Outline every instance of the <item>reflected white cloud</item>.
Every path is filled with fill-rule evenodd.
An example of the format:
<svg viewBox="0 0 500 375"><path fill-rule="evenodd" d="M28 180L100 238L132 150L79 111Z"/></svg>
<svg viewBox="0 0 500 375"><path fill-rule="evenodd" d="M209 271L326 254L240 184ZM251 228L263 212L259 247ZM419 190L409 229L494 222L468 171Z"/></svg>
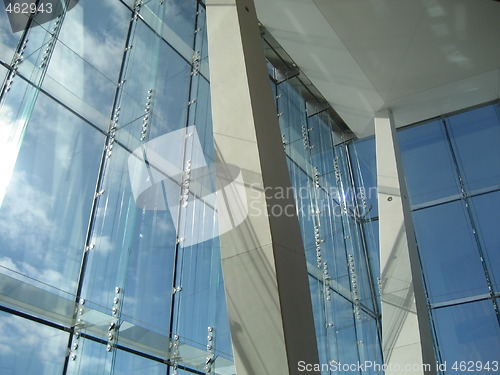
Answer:
<svg viewBox="0 0 500 375"><path fill-rule="evenodd" d="M9 191L16 192L13 194L9 194L9 199L3 204L0 216L2 223L0 227L0 235L4 241L8 241L10 251L21 251L24 249L39 249L42 243L47 243L49 234L51 229L54 224L47 213L53 202L54 197L52 197L33 186L29 183L25 171L15 173L9 186ZM32 250L33 254L34 260L41 259L43 252ZM28 226L29 230L25 230Z"/></svg>
<svg viewBox="0 0 500 375"><path fill-rule="evenodd" d="M9 257L0 257L0 273L5 274L16 279L27 282L31 284L36 284L36 286L49 291L54 291L54 289L58 289L62 284L74 290L76 287L76 281L67 281L67 278L61 273L53 269L36 267L26 262L20 261L15 261Z"/></svg>
<svg viewBox="0 0 500 375"><path fill-rule="evenodd" d="M0 171L0 208L2 205L3 200L8 184L9 186L10 181L17 157L17 148L13 139L15 139L14 133L16 132L16 123L15 116L11 108L7 106L4 106L0 120L0 159L2 164L2 168Z"/></svg>
<svg viewBox="0 0 500 375"><path fill-rule="evenodd" d="M45 364L54 367L62 368L62 363L61 359L64 355L67 342L67 333L53 329L47 326L31 322L21 317L10 315L0 315L0 358L7 355L14 356L21 362L26 361L26 356L28 353L30 358L26 367L29 368L36 368L36 363L41 366L37 369L43 373L48 373L43 370Z"/></svg>

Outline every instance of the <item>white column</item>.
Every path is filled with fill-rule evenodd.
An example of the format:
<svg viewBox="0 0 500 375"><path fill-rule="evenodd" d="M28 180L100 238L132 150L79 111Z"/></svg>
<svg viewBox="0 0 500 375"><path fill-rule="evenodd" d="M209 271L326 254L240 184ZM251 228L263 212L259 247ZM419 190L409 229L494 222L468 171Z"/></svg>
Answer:
<svg viewBox="0 0 500 375"><path fill-rule="evenodd" d="M313 364L319 362L304 250L292 195L273 201L272 193L291 186L273 98L268 75L253 0L207 0L207 15L212 111L216 157L221 166L217 172L223 174L224 162L241 169L244 183L244 194L223 192L218 195L217 207L226 206L238 206L234 200L240 196L242 209L248 208L249 214L243 222L220 237L222 265L237 375L264 375L297 374L299 361ZM269 207L281 207L285 211L275 210L273 215ZM314 375L318 372L301 372Z"/></svg>
<svg viewBox="0 0 500 375"><path fill-rule="evenodd" d="M390 369L385 375L414 374L435 374L435 359L430 321L426 307L422 270L420 265L410 208L402 167L402 162L394 124L389 110L377 114L375 122L379 217L381 288L382 308L382 343L384 362ZM431 369L419 368L422 364L429 364ZM416 366L406 370L405 366Z"/></svg>

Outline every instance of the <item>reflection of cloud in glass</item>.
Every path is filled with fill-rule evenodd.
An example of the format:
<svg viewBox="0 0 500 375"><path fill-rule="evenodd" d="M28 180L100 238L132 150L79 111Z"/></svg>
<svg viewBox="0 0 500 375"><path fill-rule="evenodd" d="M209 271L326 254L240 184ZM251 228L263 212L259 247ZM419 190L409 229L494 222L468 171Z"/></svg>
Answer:
<svg viewBox="0 0 500 375"><path fill-rule="evenodd" d="M34 280L74 293L84 245L84 240L98 167L103 136L86 125L44 95L39 96L29 124L26 128L19 129L28 119L23 116L25 105L21 98L26 96L25 90L14 90L9 93L1 111L0 130L0 151L4 160L10 160L9 165L0 168L0 181L6 186L0 211L0 255L11 260L3 265L29 279L31 284L38 283ZM16 112L18 121L10 121ZM18 154L20 139L22 144ZM0 271L5 273L5 268Z"/></svg>
<svg viewBox="0 0 500 375"><path fill-rule="evenodd" d="M146 210L164 210L169 209L174 220L181 246L190 246L211 239L232 229L240 224L248 214L248 206L242 174L237 167L226 164L207 164L195 125L171 132L150 141L133 151L129 157L128 162L132 190L136 204ZM218 231L211 225L199 226L196 234L187 235L192 225L186 222L204 217L214 217L218 224ZM216 185L220 190L214 191Z"/></svg>
<svg viewBox="0 0 500 375"><path fill-rule="evenodd" d="M96 115L95 110L104 118L108 117L116 87L120 66L122 60L127 26L125 21L129 19L129 11L119 2L108 0L99 3L87 2L80 2L66 17L47 71L47 78L42 86L57 98L71 107L86 118L102 126ZM31 37L28 45L32 44Z"/></svg>
<svg viewBox="0 0 500 375"><path fill-rule="evenodd" d="M10 250L35 249L40 248L40 244L47 243L48 237L53 224L47 213L52 203L53 197L47 195L28 183L25 172L16 172L12 178L9 188L10 191L15 191L15 194L9 194L9 198L2 207L1 213L2 223L0 227L0 235L4 241L8 241ZM40 258L42 252L36 252L32 255L36 258Z"/></svg>
<svg viewBox="0 0 500 375"><path fill-rule="evenodd" d="M16 364L16 368L21 367L25 370L37 370L38 373L48 373L48 371L38 372L43 369L48 370L45 366L50 367L55 371L62 366L64 354L66 349L67 341L67 333L59 331L44 325L32 322L17 316L0 314L0 358L11 357ZM26 355L29 355L29 360L26 361ZM25 362L25 366L20 365Z"/></svg>
<svg viewBox="0 0 500 375"><path fill-rule="evenodd" d="M10 181L17 157L17 153L16 144L12 140L16 138L13 133L16 131L16 121L13 112L10 107L5 106L2 112L2 116L0 118L0 159L2 166L0 172L0 207L2 207L2 202L8 185Z"/></svg>

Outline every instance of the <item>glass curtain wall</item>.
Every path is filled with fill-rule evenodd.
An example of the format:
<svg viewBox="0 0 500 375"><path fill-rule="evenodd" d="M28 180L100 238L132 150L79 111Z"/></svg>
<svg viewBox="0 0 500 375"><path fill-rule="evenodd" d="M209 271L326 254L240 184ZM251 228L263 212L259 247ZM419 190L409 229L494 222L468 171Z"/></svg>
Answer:
<svg viewBox="0 0 500 375"><path fill-rule="evenodd" d="M500 341L499 288L499 251L500 242L497 229L500 218L500 113L498 104L493 104L400 129L398 134L421 262L423 267L429 310L433 323L436 349L442 374L451 374L468 371L485 374L498 371ZM349 147L357 156L355 168L356 182L362 184L376 186L375 142L373 138L350 143ZM373 240L369 242L374 257L378 252L378 214L374 208L364 224L365 233L372 233ZM376 195L372 195L373 203L376 208ZM377 266L379 261L370 263Z"/></svg>
<svg viewBox="0 0 500 375"><path fill-rule="evenodd" d="M371 258L363 226L364 218L371 213L367 200L365 184L354 185L354 174L351 166L352 158L358 159L343 142L343 134L333 132L334 121L326 110L309 116L303 93L305 88L299 78L292 78L274 85L279 120L299 218L306 255L316 328L322 374L377 374L382 372L368 367L353 371L344 366L363 362L381 363L379 332L380 325L375 283L372 272Z"/></svg>
<svg viewBox="0 0 500 375"><path fill-rule="evenodd" d="M487 373L498 371L500 347L500 320L498 300L500 290L499 279L500 264L498 227L500 204L500 113L498 104L493 104L462 113L444 117L421 125L404 129L398 132L420 255L424 273L429 306L434 323L436 345L439 349L439 358L445 374L468 371Z"/></svg>
<svg viewBox="0 0 500 375"><path fill-rule="evenodd" d="M0 11L0 72L2 79L0 102L0 151L2 158L0 177L0 364L2 374L110 374L234 373L217 238L202 242L197 240L200 233L217 231L213 210L206 210L191 197L178 204L191 160L213 161L204 4L195 0L105 1L81 1L68 12L61 8L59 17L47 22L13 34L4 11ZM154 140L164 136L184 142L177 159L154 145ZM170 174L157 166L169 162Z"/></svg>

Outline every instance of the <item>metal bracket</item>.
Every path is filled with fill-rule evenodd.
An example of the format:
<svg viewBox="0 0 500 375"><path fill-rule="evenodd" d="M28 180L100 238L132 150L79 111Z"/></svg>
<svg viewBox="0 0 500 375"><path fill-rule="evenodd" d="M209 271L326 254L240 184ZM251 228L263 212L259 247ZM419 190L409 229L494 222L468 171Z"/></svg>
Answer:
<svg viewBox="0 0 500 375"><path fill-rule="evenodd" d="M145 114L143 117L143 121L140 140L145 142L148 138L149 127L151 122L151 114L153 103L153 90L151 87L147 92L145 108Z"/></svg>
<svg viewBox="0 0 500 375"><path fill-rule="evenodd" d="M111 352L116 345L116 339L118 331L120 327L119 321L119 317L122 303L123 292L120 287L115 287L115 296L113 299L112 318L109 324L108 329L107 337L108 341L106 347L106 351Z"/></svg>
<svg viewBox="0 0 500 375"><path fill-rule="evenodd" d="M274 72L274 77L273 77L277 85L283 82L298 76L300 75L300 69L296 66L282 66L280 67L275 67Z"/></svg>
<svg viewBox="0 0 500 375"><path fill-rule="evenodd" d="M214 354L214 327L209 326L207 330L208 330L207 341L207 355L205 363L205 372L206 374L210 374L212 370L212 366L217 358L218 356Z"/></svg>
<svg viewBox="0 0 500 375"><path fill-rule="evenodd" d="M308 117L315 115L326 110L330 108L330 104L327 102L320 102L306 101L306 112Z"/></svg>

